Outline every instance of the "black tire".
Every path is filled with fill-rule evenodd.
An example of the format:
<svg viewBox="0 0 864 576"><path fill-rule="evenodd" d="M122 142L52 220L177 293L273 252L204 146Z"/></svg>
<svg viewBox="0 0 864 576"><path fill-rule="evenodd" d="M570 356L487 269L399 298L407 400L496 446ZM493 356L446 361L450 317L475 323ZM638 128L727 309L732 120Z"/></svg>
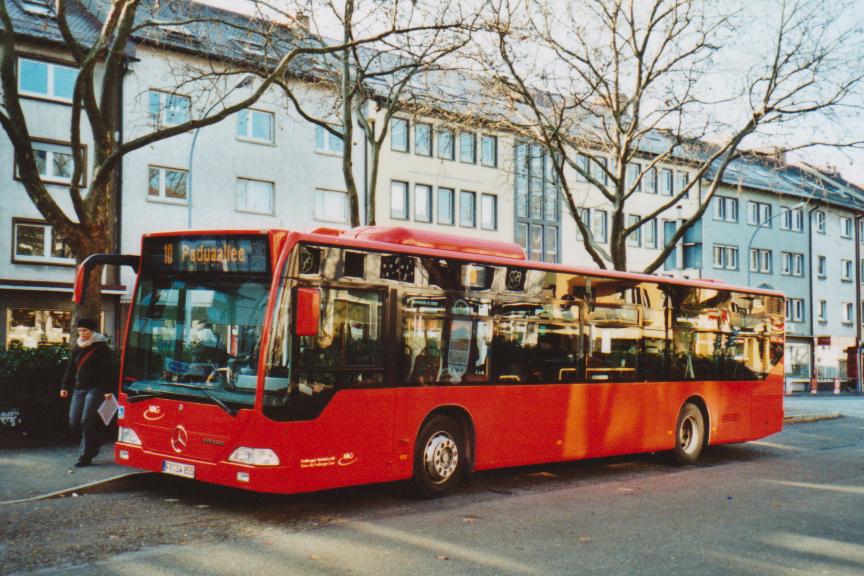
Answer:
<svg viewBox="0 0 864 576"><path fill-rule="evenodd" d="M689 465L694 463L698 460L705 442L705 428L703 414L697 406L691 403L687 403L681 409L678 416L675 429L675 439L674 460L679 465Z"/></svg>
<svg viewBox="0 0 864 576"><path fill-rule="evenodd" d="M461 426L452 417L437 415L429 419L420 430L415 446L414 457L413 486L418 495L425 498L432 498L444 496L454 491L462 478L467 461L464 438Z"/></svg>

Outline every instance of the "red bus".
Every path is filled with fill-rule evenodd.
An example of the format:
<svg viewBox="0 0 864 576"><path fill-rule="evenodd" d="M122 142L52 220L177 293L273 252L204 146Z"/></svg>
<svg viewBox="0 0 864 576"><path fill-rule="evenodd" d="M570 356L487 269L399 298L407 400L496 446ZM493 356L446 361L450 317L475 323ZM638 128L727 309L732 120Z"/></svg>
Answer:
<svg viewBox="0 0 864 576"><path fill-rule="evenodd" d="M517 245L405 229L365 227L343 232L231 231L160 233L144 236L140 256L94 255L78 272L98 263L131 264L139 271L123 344L117 463L255 491L295 493L368 483L411 479L421 495L448 494L472 471L643 452L670 451L680 464L695 462L704 446L748 441L778 432L782 425L784 301L781 293L715 283L531 262Z"/></svg>

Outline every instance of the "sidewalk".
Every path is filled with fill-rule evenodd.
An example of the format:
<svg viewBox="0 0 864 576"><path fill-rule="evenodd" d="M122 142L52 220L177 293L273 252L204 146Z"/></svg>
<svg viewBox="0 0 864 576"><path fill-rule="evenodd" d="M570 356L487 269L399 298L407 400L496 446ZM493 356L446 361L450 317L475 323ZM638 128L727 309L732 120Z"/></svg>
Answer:
<svg viewBox="0 0 864 576"><path fill-rule="evenodd" d="M34 447L20 446L0 449L0 503L31 498L62 491L71 490L84 485L103 482L120 476L138 473L135 469L121 466L113 462L113 444L106 443L92 466L83 468L74 467L77 457L77 446ZM784 396L784 408L787 421L802 422L835 417L839 415L864 418L864 396L838 396L817 395L813 396Z"/></svg>
<svg viewBox="0 0 864 576"><path fill-rule="evenodd" d="M105 443L91 467L77 468L74 465L78 457L78 445L43 447L28 447L0 448L0 506L4 502L25 499L74 488L87 484L97 483L122 475L136 472L133 469L115 464L113 460L113 443Z"/></svg>

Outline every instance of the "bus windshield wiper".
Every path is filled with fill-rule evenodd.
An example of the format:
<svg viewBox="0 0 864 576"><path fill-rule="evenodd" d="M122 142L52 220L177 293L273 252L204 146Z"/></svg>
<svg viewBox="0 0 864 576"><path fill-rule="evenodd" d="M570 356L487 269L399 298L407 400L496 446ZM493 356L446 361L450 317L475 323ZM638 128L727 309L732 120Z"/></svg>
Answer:
<svg viewBox="0 0 864 576"><path fill-rule="evenodd" d="M150 392L139 392L131 391L127 393L127 403L134 403L154 398L159 396L159 394Z"/></svg>
<svg viewBox="0 0 864 576"><path fill-rule="evenodd" d="M217 397L211 394L206 387L200 386L188 386L186 387L201 391L205 396L221 408L227 413L232 416L236 416L237 410L230 407Z"/></svg>

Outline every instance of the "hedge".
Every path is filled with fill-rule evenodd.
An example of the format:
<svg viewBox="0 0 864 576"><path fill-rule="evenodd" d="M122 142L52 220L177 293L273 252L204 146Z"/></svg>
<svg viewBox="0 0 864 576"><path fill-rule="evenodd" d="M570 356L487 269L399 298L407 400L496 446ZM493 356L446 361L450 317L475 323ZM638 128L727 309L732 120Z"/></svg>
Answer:
<svg viewBox="0 0 864 576"><path fill-rule="evenodd" d="M19 411L20 423L15 429L33 435L57 434L65 437L67 432L68 401L59 397L60 385L70 353L69 347L63 345L32 348L13 348L0 352L0 410L15 409Z"/></svg>

